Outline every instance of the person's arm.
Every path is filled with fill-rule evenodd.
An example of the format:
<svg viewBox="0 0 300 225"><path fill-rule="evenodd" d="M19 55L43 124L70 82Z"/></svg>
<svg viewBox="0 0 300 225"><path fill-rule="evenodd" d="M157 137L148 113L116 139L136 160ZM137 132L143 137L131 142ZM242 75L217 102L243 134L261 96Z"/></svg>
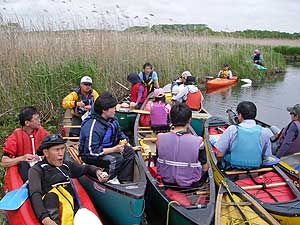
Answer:
<svg viewBox="0 0 300 225"><path fill-rule="evenodd" d="M219 162L222 161L223 157L230 148L231 140L233 138L233 134L236 133L236 127L233 125L232 125L228 127L220 137L214 145L216 147L217 151L216 156Z"/></svg>
<svg viewBox="0 0 300 225"><path fill-rule="evenodd" d="M154 70L152 76L153 83L155 88L159 88L158 76L156 72Z"/></svg>
<svg viewBox="0 0 300 225"><path fill-rule="evenodd" d="M276 154L277 157L279 158L283 156L285 154L289 147L291 145L295 138L297 133L297 127L293 122L288 129L287 129L285 138L284 139Z"/></svg>
<svg viewBox="0 0 300 225"><path fill-rule="evenodd" d="M144 90L144 86L142 85L140 85L138 89L138 95L136 103L139 104L141 101L143 94Z"/></svg>
<svg viewBox="0 0 300 225"><path fill-rule="evenodd" d="M221 75L222 73L222 71L221 69L217 75L218 79Z"/></svg>
<svg viewBox="0 0 300 225"><path fill-rule="evenodd" d="M36 216L41 223L42 221L42 224L54 224L51 221L50 216L47 210L44 206L42 199L43 194L42 191L42 171L38 171L38 165L34 166L35 167L30 168L28 176L29 184L29 195L31 203L31 205L34 211Z"/></svg>
<svg viewBox="0 0 300 225"><path fill-rule="evenodd" d="M85 103L80 102L76 102L78 101L78 97L77 93L73 91L73 92L70 93L63 99L62 104L63 109L71 109L77 106L82 107L86 106L83 104Z"/></svg>
<svg viewBox="0 0 300 225"><path fill-rule="evenodd" d="M6 168L17 165L18 164L22 161L31 162L34 158L35 160L36 156L31 154L25 154L25 155L13 158L11 158L5 155L2 156L1 165L2 167Z"/></svg>
<svg viewBox="0 0 300 225"><path fill-rule="evenodd" d="M188 93L188 88L186 87L184 87L177 95L172 97L173 102L174 101L177 101L182 102L182 101L184 98Z"/></svg>

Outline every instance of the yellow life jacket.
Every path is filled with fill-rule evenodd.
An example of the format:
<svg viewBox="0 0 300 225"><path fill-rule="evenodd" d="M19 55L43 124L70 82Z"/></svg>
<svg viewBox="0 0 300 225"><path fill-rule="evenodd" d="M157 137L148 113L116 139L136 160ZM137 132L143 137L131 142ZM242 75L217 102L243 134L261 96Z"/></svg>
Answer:
<svg viewBox="0 0 300 225"><path fill-rule="evenodd" d="M220 76L220 78L227 79L229 74L229 70L222 70Z"/></svg>
<svg viewBox="0 0 300 225"><path fill-rule="evenodd" d="M59 200L59 206L60 224L63 225L74 225L74 203L72 195L61 185L60 185L52 188L49 192L55 193L58 196ZM45 194L43 197L44 198Z"/></svg>

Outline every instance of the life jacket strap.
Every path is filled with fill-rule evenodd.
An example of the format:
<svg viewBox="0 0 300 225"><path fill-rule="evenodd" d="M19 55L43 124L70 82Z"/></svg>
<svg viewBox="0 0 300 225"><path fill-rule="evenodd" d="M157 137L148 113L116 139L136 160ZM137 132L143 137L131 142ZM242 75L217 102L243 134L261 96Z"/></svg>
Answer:
<svg viewBox="0 0 300 225"><path fill-rule="evenodd" d="M159 163L171 166L184 167L198 168L201 167L201 163L200 162L196 163L192 163L180 162L168 160L164 160L164 159L157 158L157 162L159 162Z"/></svg>

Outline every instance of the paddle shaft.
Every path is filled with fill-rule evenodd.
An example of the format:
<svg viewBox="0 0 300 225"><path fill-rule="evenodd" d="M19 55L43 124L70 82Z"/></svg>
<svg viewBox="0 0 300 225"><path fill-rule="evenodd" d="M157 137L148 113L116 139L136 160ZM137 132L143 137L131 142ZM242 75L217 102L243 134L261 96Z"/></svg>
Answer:
<svg viewBox="0 0 300 225"><path fill-rule="evenodd" d="M128 91L131 90L119 82L117 80L116 82L117 84L122 87Z"/></svg>
<svg viewBox="0 0 300 225"><path fill-rule="evenodd" d="M288 184L284 182L280 182L278 183L269 184L261 185L245 186L244 187L240 186L242 189L247 190L253 190L258 189L269 188L278 187L285 186Z"/></svg>

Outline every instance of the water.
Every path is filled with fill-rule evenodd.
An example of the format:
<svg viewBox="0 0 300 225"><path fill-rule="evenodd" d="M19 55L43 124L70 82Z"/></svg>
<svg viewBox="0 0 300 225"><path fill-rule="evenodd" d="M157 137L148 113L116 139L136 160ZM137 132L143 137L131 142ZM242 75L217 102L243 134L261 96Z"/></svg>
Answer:
<svg viewBox="0 0 300 225"><path fill-rule="evenodd" d="M286 109L288 106L292 106L300 102L300 62L297 63L289 64L285 73L284 74L276 75L265 81L258 83L254 82L251 87L241 87L243 83L239 83L232 88L215 93L207 94L203 90L204 96L204 106L211 115L216 115L224 117L228 117L225 112L227 108L231 108L235 110L238 103L242 101L253 101L256 105L258 110L256 118L269 124L275 125L280 128L286 126L290 120L290 116ZM247 76L242 76L239 78L247 78Z"/></svg>

